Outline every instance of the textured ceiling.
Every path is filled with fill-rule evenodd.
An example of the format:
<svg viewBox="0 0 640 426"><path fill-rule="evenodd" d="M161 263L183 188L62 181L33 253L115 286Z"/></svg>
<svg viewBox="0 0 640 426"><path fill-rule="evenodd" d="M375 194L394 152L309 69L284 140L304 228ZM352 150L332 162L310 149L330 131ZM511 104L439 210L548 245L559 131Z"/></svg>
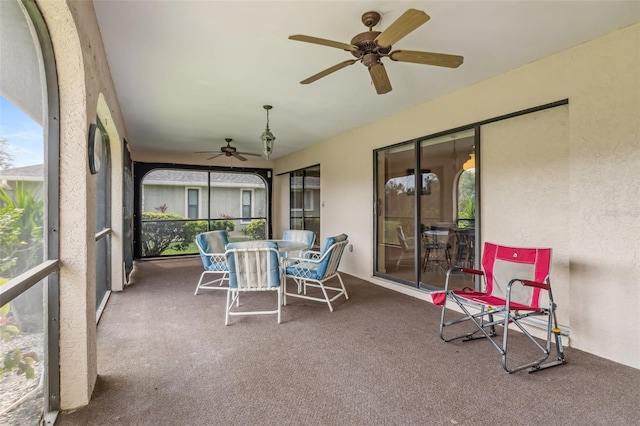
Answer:
<svg viewBox="0 0 640 426"><path fill-rule="evenodd" d="M315 143L457 90L640 21L640 1L372 1L145 1L95 0L94 4L110 68L132 148L190 152L219 149L230 136L240 151L261 153L260 137L266 122L265 104L271 104L270 127L276 137L274 159ZM454 69L383 60L393 88L389 94L377 95L365 67L359 62L308 85L300 85L300 81L335 64L352 58L350 53L339 49L289 40L288 35L302 34L348 43L354 35L367 30L361 22L361 15L370 10L378 11L383 17L375 30L383 31L408 8L423 10L431 17L429 21L395 44L392 49L414 50L464 55L464 64Z"/></svg>

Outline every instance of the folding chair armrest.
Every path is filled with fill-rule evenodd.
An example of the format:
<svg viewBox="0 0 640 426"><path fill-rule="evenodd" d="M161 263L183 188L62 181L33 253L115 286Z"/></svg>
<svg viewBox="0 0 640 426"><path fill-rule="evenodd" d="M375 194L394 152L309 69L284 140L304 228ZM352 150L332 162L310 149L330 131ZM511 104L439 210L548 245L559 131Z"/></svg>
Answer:
<svg viewBox="0 0 640 426"><path fill-rule="evenodd" d="M446 275L444 292L448 291L449 282L449 278L451 274L455 271L477 275L484 276L484 272L480 270L478 270L471 268L456 266L451 266L447 271Z"/></svg>
<svg viewBox="0 0 640 426"><path fill-rule="evenodd" d="M550 290L550 284L546 283L533 281L531 280L527 280L515 278L516 279L513 279L508 283L507 288L509 290L515 282L519 282L523 285L526 286L539 288L543 290Z"/></svg>
<svg viewBox="0 0 640 426"><path fill-rule="evenodd" d="M550 285L547 283L538 282L529 280L523 280L523 285L527 286L536 287L547 291L550 289Z"/></svg>
<svg viewBox="0 0 640 426"><path fill-rule="evenodd" d="M463 272L472 274L477 275L484 275L484 272L481 270L479 270L471 268L464 267L460 267L460 270Z"/></svg>

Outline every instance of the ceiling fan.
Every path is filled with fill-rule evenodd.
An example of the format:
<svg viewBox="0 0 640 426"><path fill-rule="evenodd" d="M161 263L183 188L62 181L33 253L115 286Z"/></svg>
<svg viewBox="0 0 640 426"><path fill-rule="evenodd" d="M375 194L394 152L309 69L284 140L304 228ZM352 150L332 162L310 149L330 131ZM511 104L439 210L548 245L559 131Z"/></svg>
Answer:
<svg viewBox="0 0 640 426"><path fill-rule="evenodd" d="M380 19L380 13L373 11L364 13L361 18L362 22L370 30L354 36L349 44L334 41L305 35L291 35L288 39L327 46L349 51L357 59L352 59L342 62L324 70L302 81L301 84L308 84L359 61L367 67L372 81L378 94L385 94L392 90L391 84L381 59L386 56L395 61L446 67L456 68L462 64L463 60L462 56L428 52L403 50L392 51L391 46L428 21L430 17L424 12L416 9L409 9L383 31L373 31L373 27L377 25Z"/></svg>
<svg viewBox="0 0 640 426"><path fill-rule="evenodd" d="M238 152L236 148L230 145L233 139L229 138L224 138L228 145L220 147L220 152L206 159L209 160L216 158L222 155L229 157L233 156L234 157L242 161L247 161L247 158L244 157L245 155L250 156L255 156L259 157L262 155L253 153L243 152ZM212 153L217 151L202 151L197 153Z"/></svg>

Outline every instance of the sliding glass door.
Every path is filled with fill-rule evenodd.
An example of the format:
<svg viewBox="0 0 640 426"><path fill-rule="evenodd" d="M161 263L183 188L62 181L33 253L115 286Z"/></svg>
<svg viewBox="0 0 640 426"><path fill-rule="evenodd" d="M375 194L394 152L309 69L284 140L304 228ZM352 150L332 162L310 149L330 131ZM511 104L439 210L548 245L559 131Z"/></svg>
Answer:
<svg viewBox="0 0 640 426"><path fill-rule="evenodd" d="M475 172L475 130L471 129L421 141L415 141L375 151L376 169L376 232L375 273L408 285L430 289L443 288L447 269L453 265L474 265L476 187Z"/></svg>
<svg viewBox="0 0 640 426"><path fill-rule="evenodd" d="M303 169L291 172L290 177L290 229L305 230L312 230L315 234L315 245L319 247L320 241L320 166L316 165Z"/></svg>
<svg viewBox="0 0 640 426"><path fill-rule="evenodd" d="M377 237L375 271L390 276L400 281L415 282L416 247L415 242L415 175L413 171L415 167L415 144L412 143L376 151L376 189L377 195L376 204L376 233Z"/></svg>

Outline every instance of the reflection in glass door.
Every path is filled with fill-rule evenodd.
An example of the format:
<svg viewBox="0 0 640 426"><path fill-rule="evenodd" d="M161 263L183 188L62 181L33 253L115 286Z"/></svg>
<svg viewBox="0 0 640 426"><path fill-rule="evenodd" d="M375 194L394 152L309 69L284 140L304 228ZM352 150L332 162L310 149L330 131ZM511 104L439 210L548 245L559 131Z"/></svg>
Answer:
<svg viewBox="0 0 640 426"><path fill-rule="evenodd" d="M476 184L475 173L475 129L417 142L412 142L376 151L376 221L375 274L384 276L412 286L433 290L444 288L447 269L452 265L470 266L474 265Z"/></svg>
<svg viewBox="0 0 640 426"><path fill-rule="evenodd" d="M415 190L415 144L411 143L403 146L380 150L376 154L377 171L376 190L377 196L376 219L376 272L389 276L408 283L415 283Z"/></svg>
<svg viewBox="0 0 640 426"><path fill-rule="evenodd" d="M420 226L421 253L420 257L421 285L429 289L444 288L446 273L449 267L462 264L469 259L467 255L472 245L475 211L471 212L471 205L475 206L475 164L471 167L470 159L475 157L474 130L467 131L422 141L420 145L420 158L422 177L422 189L420 195ZM469 215L473 215L466 220L460 219Z"/></svg>
<svg viewBox="0 0 640 426"><path fill-rule="evenodd" d="M312 230L315 234L315 245L320 246L320 166L316 165L307 168L292 172L290 176L290 229L305 230Z"/></svg>

